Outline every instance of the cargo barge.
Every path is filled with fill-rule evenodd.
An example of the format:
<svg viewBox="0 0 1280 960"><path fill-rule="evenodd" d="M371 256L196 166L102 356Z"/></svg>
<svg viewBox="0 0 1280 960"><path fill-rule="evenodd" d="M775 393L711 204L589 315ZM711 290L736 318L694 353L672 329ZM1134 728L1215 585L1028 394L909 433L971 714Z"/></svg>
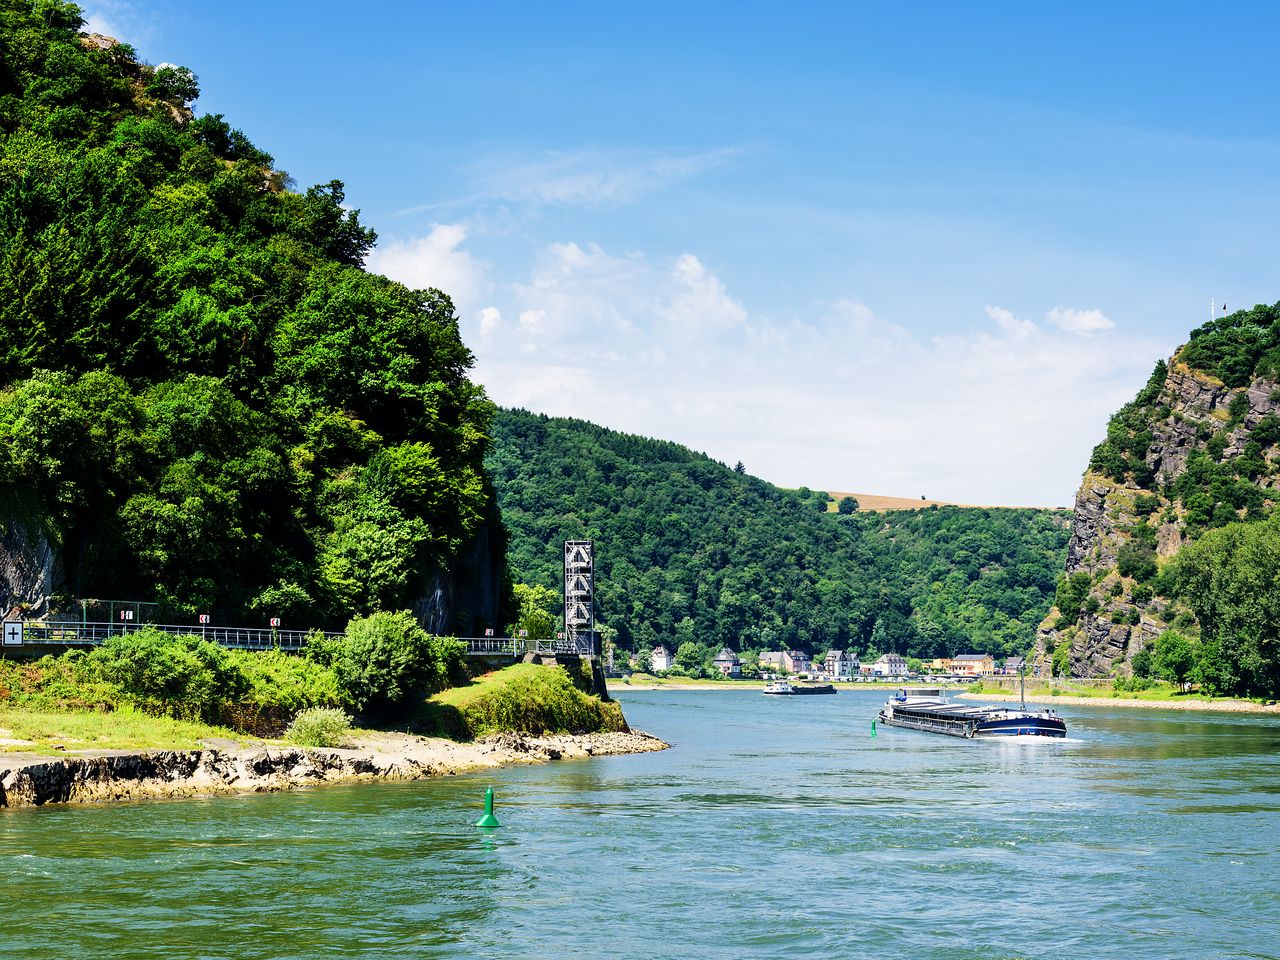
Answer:
<svg viewBox="0 0 1280 960"><path fill-rule="evenodd" d="M763 694L778 695L810 695L833 694L837 692L834 686L830 684L792 683L786 680L777 680L766 685L763 689Z"/></svg>
<svg viewBox="0 0 1280 960"><path fill-rule="evenodd" d="M946 698L939 688L915 688L905 687L887 701L877 717L881 723L965 738L1011 736L1039 736L1063 739L1066 735L1066 723L1051 710L1028 710L1024 701L1019 708L990 705L956 703Z"/></svg>

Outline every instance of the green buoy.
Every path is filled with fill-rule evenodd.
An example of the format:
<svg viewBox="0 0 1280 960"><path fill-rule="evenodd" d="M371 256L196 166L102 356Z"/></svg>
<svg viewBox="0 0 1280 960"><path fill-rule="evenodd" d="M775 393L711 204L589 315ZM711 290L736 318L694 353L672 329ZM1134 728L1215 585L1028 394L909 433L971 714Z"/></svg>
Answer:
<svg viewBox="0 0 1280 960"><path fill-rule="evenodd" d="M871 726L871 737L874 738L877 736L876 725L876 720L873 718Z"/></svg>
<svg viewBox="0 0 1280 960"><path fill-rule="evenodd" d="M488 787L485 792L484 809L484 814L476 823L476 827L498 827L501 825L493 813L494 793L492 787Z"/></svg>

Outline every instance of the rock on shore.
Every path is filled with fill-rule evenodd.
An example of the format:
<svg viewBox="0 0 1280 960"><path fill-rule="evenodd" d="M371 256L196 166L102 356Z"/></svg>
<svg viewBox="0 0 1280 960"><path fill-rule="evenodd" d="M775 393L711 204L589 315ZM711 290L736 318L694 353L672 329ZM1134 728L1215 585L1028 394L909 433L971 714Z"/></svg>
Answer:
<svg viewBox="0 0 1280 960"><path fill-rule="evenodd" d="M59 758L0 753L0 807L37 806L52 803L174 798L235 792L270 792L317 784L368 779L422 779L511 764L648 752L666 749L668 744L645 733L634 732L536 736L508 733L466 743L390 733L367 734L350 748L316 749L259 743L246 747L230 741L212 742L204 749L188 751L108 752Z"/></svg>

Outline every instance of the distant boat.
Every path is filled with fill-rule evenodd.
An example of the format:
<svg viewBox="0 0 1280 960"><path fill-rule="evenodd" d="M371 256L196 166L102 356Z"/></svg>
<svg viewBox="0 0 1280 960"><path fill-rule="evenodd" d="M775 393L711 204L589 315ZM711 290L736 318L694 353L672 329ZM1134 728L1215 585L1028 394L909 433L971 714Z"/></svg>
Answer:
<svg viewBox="0 0 1280 960"><path fill-rule="evenodd" d="M763 688L763 693L773 695L804 695L833 694L837 692L834 686L830 684L798 683L794 684L783 679L771 682Z"/></svg>
<svg viewBox="0 0 1280 960"><path fill-rule="evenodd" d="M940 689L904 687L887 701L878 718L881 723L965 738L1026 735L1059 738L1067 736L1065 722L1051 710L1029 711L1024 701L1019 708L988 705L957 703L946 698Z"/></svg>

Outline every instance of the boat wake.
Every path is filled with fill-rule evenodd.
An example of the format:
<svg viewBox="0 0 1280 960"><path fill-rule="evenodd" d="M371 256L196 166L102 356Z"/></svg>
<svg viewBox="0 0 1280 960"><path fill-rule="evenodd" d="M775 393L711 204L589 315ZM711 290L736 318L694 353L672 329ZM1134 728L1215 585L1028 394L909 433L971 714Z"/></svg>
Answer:
<svg viewBox="0 0 1280 960"><path fill-rule="evenodd" d="M1087 742L1079 738L1059 737L1049 737L1041 735L1024 734L1026 735L1009 735L980 737L974 738L983 742L998 743L1011 743L1020 745L1031 744L1078 744Z"/></svg>

